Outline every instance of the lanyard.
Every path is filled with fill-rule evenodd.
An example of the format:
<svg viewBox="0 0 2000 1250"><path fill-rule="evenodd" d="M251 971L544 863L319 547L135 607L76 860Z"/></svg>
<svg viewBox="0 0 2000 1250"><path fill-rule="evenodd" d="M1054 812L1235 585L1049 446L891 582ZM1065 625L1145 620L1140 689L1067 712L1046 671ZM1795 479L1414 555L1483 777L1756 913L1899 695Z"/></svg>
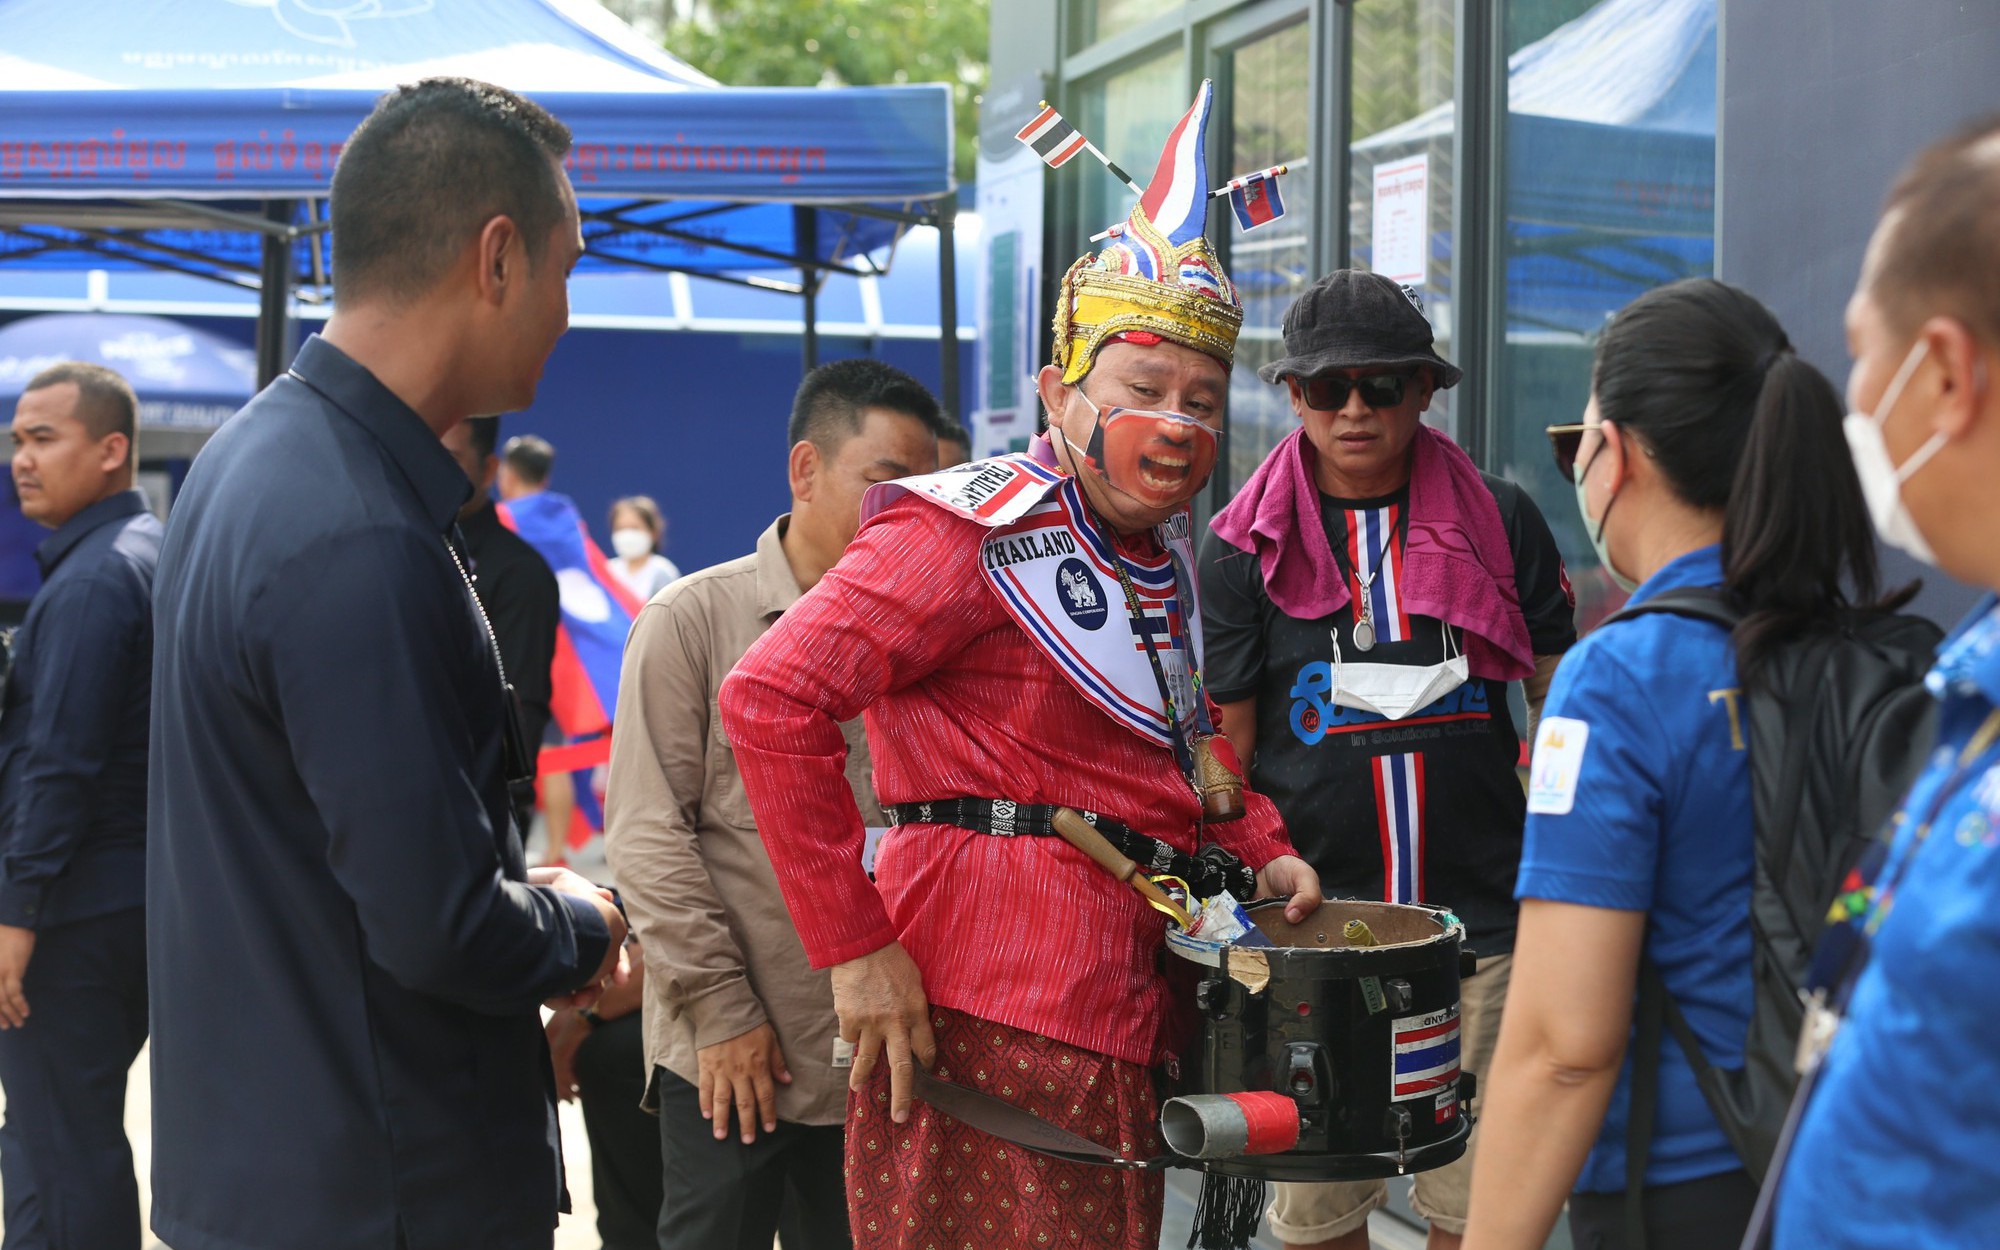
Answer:
<svg viewBox="0 0 2000 1250"><path fill-rule="evenodd" d="M1882 883L1862 911L1823 931L1801 996L1804 1008L1795 1060L1800 1079L1775 1147L1742 1245L1765 1246L1773 1219L1775 1198L1786 1172L1802 1118L1815 1097L1823 1060L1839 1029L1852 991L1868 964L1873 936L1891 908L1895 893L1928 838L1932 824L1972 770L2000 738L2000 708L1991 711L1958 755L1955 767L1932 796L1923 819L1912 832L1910 845L1887 870L1866 874ZM1881 845L1871 855L1887 856Z"/></svg>
<svg viewBox="0 0 2000 1250"><path fill-rule="evenodd" d="M1408 511L1407 503L1398 510L1396 522L1391 525L1388 535L1368 576L1364 580L1353 570L1342 565L1344 571L1357 582L1362 590L1355 607L1352 639L1357 649L1365 652L1373 649L1377 641L1372 609L1372 588L1394 543ZM1335 551L1336 563L1341 564L1340 553Z"/></svg>
<svg viewBox="0 0 2000 1250"><path fill-rule="evenodd" d="M1872 939L1892 907L1895 894L1924 844L1938 815L1963 783L1973 768L2000 738L2000 707L1991 711L1960 752L1954 769L1933 794L1922 822L1914 829L1909 846L1883 876L1881 886L1877 888L1863 919L1864 933Z"/></svg>
<svg viewBox="0 0 2000 1250"><path fill-rule="evenodd" d="M525 838L533 805L532 789L537 773L537 762L532 746L525 741L519 716L517 694L507 676L496 633L451 535L444 535L444 543L486 633L498 673L502 697L503 731L503 770L520 826L520 833Z"/></svg>
<svg viewBox="0 0 2000 1250"><path fill-rule="evenodd" d="M1123 555L1118 549L1115 534L1084 500L1085 509L1111 555L1134 629L1139 635L1161 695L1177 764L1198 800L1201 792L1193 751L1186 734L1177 705ZM1199 728L1207 729L1206 701L1198 666L1195 662L1190 644L1186 660L1190 672L1196 703L1195 711ZM1181 597L1183 614L1193 610L1194 605L1187 596L1179 563L1171 549L1162 543L1175 578L1176 592ZM1185 626L1191 633L1192 627L1191 623Z"/></svg>
<svg viewBox="0 0 2000 1250"><path fill-rule="evenodd" d="M1801 1036L1801 1067L1815 1065L1826 1047L1856 983L1869 962L1872 940L1889 913L1900 886L1928 839L1933 823L1976 765L2000 739L2000 709L1993 710L1960 752L1953 770L1934 791L1903 852L1890 862L1890 845L1877 842L1852 873L1868 900L1859 905L1849 901L1854 893L1847 885L1835 906L1847 914L1826 927L1815 950L1803 990L1809 1007L1807 1032Z"/></svg>

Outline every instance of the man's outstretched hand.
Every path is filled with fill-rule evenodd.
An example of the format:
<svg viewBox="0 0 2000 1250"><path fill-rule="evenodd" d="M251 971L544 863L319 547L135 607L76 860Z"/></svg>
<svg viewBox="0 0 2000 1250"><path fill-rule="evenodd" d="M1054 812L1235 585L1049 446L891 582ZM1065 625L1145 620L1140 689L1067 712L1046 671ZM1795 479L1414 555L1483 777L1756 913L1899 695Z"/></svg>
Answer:
<svg viewBox="0 0 2000 1250"><path fill-rule="evenodd" d="M936 1046L919 969L899 943L893 942L869 954L834 966L832 984L841 1037L855 1046L849 1089L863 1090L879 1061L888 1063L891 1079L891 1118L896 1124L908 1121L915 1063L929 1070L935 1058Z"/></svg>

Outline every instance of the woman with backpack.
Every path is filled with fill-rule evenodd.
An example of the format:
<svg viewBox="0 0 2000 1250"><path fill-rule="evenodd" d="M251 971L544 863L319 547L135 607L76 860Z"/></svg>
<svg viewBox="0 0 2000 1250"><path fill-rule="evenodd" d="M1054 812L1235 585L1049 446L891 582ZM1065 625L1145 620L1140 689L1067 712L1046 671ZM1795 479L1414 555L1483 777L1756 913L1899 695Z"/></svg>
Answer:
<svg viewBox="0 0 2000 1250"><path fill-rule="evenodd" d="M1662 1019L1678 1016L1709 1065L1742 1070L1754 1006L1752 912L1754 830L1748 699L1771 682L1794 644L1876 609L1875 537L1842 433L1843 407L1827 378L1795 354L1774 315L1742 290L1704 278L1652 290L1615 316L1598 341L1584 422L1549 431L1600 562L1633 596L1627 608L1572 649L1557 672L1537 734L1518 894L1522 902L1512 985L1493 1068L1482 1084L1479 1150L1465 1250L1539 1250L1566 1200L1577 1250L1725 1250L1739 1242L1757 1195L1756 1179L1698 1083L1694 1062ZM1658 1079L1634 1082L1634 1063Z"/></svg>

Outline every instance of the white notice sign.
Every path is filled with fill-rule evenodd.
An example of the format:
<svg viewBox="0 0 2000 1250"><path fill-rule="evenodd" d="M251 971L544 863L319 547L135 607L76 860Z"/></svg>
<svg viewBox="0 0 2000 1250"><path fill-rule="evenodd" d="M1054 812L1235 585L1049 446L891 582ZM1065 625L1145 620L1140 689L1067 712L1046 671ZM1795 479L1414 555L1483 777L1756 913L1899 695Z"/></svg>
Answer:
<svg viewBox="0 0 2000 1250"><path fill-rule="evenodd" d="M1425 284L1428 252L1428 154L1422 154L1394 162L1373 166L1373 213L1372 270L1390 279L1415 288Z"/></svg>

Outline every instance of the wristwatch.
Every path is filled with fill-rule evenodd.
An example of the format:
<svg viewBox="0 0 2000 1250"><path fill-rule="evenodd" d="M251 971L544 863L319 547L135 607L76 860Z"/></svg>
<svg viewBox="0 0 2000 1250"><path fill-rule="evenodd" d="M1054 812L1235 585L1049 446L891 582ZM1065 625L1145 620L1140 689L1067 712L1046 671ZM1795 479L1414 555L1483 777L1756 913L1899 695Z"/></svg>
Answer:
<svg viewBox="0 0 2000 1250"><path fill-rule="evenodd" d="M577 1015L594 1030L605 1022L595 1006L587 1006L579 1009Z"/></svg>

